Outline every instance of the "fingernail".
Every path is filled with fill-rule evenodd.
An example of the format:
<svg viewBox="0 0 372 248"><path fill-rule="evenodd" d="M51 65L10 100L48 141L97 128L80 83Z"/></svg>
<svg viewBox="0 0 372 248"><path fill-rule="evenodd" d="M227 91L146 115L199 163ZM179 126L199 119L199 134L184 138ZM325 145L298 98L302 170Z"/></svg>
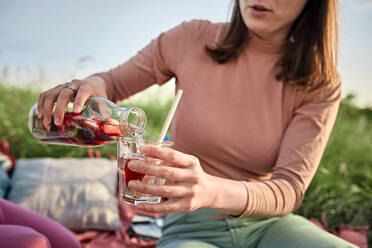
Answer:
<svg viewBox="0 0 372 248"><path fill-rule="evenodd" d="M131 180L130 182L129 180L128 187L130 188L136 185L136 181Z"/></svg>
<svg viewBox="0 0 372 248"><path fill-rule="evenodd" d="M137 166L136 162L132 161L128 163L128 167L131 169L135 169Z"/></svg>
<svg viewBox="0 0 372 248"><path fill-rule="evenodd" d="M60 124L61 120L60 118L55 118L55 121L54 121L57 126Z"/></svg>
<svg viewBox="0 0 372 248"><path fill-rule="evenodd" d="M144 153L148 153L152 150L151 149L149 146L142 146L141 149L142 152Z"/></svg>
<svg viewBox="0 0 372 248"><path fill-rule="evenodd" d="M74 105L73 110L73 112L78 113L81 111L81 106L79 105Z"/></svg>
<svg viewBox="0 0 372 248"><path fill-rule="evenodd" d="M51 119L45 119L45 117L42 121L42 124L44 128L45 129L49 131L51 121L49 120Z"/></svg>
<svg viewBox="0 0 372 248"><path fill-rule="evenodd" d="M49 124L44 124L44 128L48 133L50 131L50 127Z"/></svg>

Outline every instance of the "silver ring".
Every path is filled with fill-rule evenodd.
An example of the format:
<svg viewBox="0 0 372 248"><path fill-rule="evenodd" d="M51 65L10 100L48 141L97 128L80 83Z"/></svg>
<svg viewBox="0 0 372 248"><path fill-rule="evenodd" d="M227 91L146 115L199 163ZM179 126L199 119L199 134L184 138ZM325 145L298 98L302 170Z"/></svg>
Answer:
<svg viewBox="0 0 372 248"><path fill-rule="evenodd" d="M77 91L77 90L76 86L71 83L69 83L63 88L66 88L71 89L75 94Z"/></svg>

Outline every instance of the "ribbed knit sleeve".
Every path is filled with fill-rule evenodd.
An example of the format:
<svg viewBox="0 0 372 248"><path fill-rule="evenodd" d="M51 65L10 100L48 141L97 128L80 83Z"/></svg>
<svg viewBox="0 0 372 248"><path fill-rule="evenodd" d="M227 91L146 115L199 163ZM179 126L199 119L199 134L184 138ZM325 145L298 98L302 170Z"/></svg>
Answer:
<svg viewBox="0 0 372 248"><path fill-rule="evenodd" d="M188 40L192 37L193 28L195 27L195 22L185 22L180 25L164 33L161 33L159 37L151 41L151 43L141 50L128 61L106 72L94 74L103 78L106 84L106 92L109 99L115 102L119 101L144 89L154 84L163 84L176 75L177 70L182 62L185 54L187 51Z"/></svg>
<svg viewBox="0 0 372 248"><path fill-rule="evenodd" d="M309 185L317 169L334 125L338 111L341 94L341 84L338 85L312 98L303 100L299 107L294 112L293 117L282 137L277 160L273 169L271 179L262 181L252 182L244 181L248 196L247 205L246 209L240 217L265 217L286 215L296 210L300 205L303 199L305 192Z"/></svg>

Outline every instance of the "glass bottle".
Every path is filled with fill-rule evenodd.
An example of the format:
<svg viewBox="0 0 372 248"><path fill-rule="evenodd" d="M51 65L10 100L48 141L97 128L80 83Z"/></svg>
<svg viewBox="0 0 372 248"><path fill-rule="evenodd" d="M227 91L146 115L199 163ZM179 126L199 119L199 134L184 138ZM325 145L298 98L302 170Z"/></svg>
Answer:
<svg viewBox="0 0 372 248"><path fill-rule="evenodd" d="M127 137L142 136L146 125L146 116L143 110L134 107L128 108L120 107L104 98L94 96L89 98L80 113L72 113L73 105L72 101L68 104L62 124L59 126L54 125L53 117L55 113L52 113L52 122L49 130L43 126L42 122L38 117L37 103L30 109L28 126L31 133L34 137L43 142L49 144L71 145L78 146L99 146L113 141L122 136Z"/></svg>

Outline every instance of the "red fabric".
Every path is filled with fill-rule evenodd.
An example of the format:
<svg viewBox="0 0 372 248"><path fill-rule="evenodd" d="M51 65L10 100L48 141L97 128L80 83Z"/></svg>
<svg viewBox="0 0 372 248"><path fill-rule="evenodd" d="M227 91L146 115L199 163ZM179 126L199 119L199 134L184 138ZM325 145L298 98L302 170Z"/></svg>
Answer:
<svg viewBox="0 0 372 248"><path fill-rule="evenodd" d="M128 247L147 248L153 248L157 245L157 241L147 241L136 238L130 238L126 232L130 225L132 219L135 214L138 214L150 216L157 217L156 215L150 215L146 212L140 211L133 206L125 204L119 204L119 212L122 223L121 229L114 232L107 232L87 231L76 235L81 244L83 248L124 248Z"/></svg>
<svg viewBox="0 0 372 248"><path fill-rule="evenodd" d="M4 140L5 141L2 141L0 148L0 153L4 155L11 163L11 166L7 168L5 168L6 172L11 173L14 168L15 168L16 164L16 159L10 155L9 150L10 146L8 141Z"/></svg>
<svg viewBox="0 0 372 248"><path fill-rule="evenodd" d="M329 229L325 216L325 214L322 214L321 219L321 221L318 220L314 218L311 218L310 221L311 221L320 228L327 231L332 233L337 236L351 243L356 245L361 248L368 248L367 232L370 226L356 227L349 225L342 224L338 227L338 231Z"/></svg>

